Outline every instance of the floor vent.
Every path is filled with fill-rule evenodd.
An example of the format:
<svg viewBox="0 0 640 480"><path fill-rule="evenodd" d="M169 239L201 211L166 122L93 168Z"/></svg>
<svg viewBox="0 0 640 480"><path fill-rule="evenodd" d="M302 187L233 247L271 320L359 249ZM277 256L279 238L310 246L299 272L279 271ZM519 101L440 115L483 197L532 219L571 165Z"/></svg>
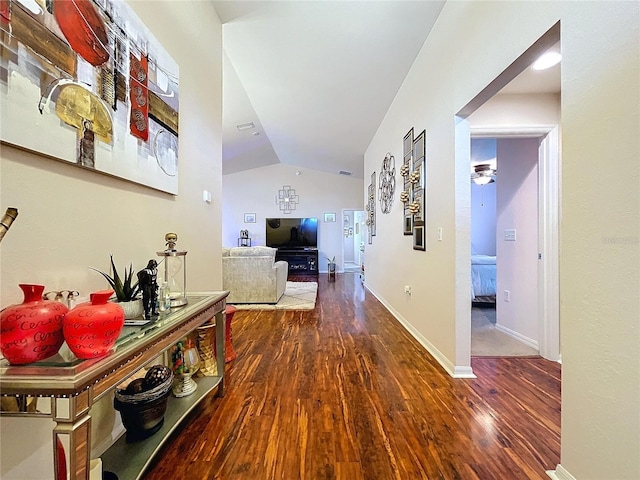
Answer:
<svg viewBox="0 0 640 480"><path fill-rule="evenodd" d="M340 171L339 172L340 175L351 176L352 174L352 172L342 170Z"/></svg>

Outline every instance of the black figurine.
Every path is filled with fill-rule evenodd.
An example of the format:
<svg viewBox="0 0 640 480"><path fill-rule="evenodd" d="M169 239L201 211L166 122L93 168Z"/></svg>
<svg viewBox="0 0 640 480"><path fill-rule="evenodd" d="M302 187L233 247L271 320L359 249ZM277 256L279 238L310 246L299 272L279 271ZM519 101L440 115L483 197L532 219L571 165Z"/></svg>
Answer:
<svg viewBox="0 0 640 480"><path fill-rule="evenodd" d="M141 270L137 274L140 290L142 291L144 311L144 318L149 320L158 315L156 308L158 289L156 281L157 277L157 261L153 259L150 259L145 269Z"/></svg>

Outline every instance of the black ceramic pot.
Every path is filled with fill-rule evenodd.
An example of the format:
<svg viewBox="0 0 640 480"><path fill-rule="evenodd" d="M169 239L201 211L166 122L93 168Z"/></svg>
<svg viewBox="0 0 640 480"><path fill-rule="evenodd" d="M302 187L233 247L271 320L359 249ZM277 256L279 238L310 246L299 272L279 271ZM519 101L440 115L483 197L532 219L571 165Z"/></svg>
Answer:
<svg viewBox="0 0 640 480"><path fill-rule="evenodd" d="M135 442L149 437L155 433L162 427L167 406L168 398L171 392L170 388L165 393L158 397L148 401L133 403L123 402L115 398L114 401L114 408L120 412L123 424L127 432L126 435L127 442Z"/></svg>

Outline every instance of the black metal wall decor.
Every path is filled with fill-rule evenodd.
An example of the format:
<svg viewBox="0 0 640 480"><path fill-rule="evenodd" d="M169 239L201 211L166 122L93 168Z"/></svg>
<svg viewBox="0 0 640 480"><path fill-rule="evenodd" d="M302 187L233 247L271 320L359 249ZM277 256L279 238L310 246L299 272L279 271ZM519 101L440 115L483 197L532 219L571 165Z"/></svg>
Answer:
<svg viewBox="0 0 640 480"><path fill-rule="evenodd" d="M404 179L403 184L404 189L400 197L404 204L404 215L403 234L413 236L413 249L426 251L426 239L425 235L426 221L425 205L426 201L426 133L425 129L414 140L413 135L413 128L404 136L403 149L404 155L401 170Z"/></svg>
<svg viewBox="0 0 640 480"><path fill-rule="evenodd" d="M395 157L388 152L383 160L381 170L379 176L379 199L382 213L386 214L390 213L394 198L396 182L395 177Z"/></svg>
<svg viewBox="0 0 640 480"><path fill-rule="evenodd" d="M368 213L366 223L368 227L368 243L372 245L372 237L376 235L376 216L375 212L376 204L375 200L376 182L376 175L374 170L371 176L371 182L368 188L368 201L366 206L366 210Z"/></svg>
<svg viewBox="0 0 640 480"><path fill-rule="evenodd" d="M278 205L280 210L285 214L291 213L291 211L296 209L296 207L299 202L299 197L294 189L289 185L284 185L282 189L278 190L278 194L276 196L276 205Z"/></svg>

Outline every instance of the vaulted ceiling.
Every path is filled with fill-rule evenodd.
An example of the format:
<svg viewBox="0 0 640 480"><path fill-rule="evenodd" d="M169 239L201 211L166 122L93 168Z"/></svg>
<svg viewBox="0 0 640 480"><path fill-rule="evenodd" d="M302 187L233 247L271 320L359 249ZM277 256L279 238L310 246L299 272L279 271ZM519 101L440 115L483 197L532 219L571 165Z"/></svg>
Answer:
<svg viewBox="0 0 640 480"><path fill-rule="evenodd" d="M281 163L333 173L350 172L354 177L363 178L363 155L444 5L445 1L212 1L223 24L223 175L277 163Z"/></svg>

